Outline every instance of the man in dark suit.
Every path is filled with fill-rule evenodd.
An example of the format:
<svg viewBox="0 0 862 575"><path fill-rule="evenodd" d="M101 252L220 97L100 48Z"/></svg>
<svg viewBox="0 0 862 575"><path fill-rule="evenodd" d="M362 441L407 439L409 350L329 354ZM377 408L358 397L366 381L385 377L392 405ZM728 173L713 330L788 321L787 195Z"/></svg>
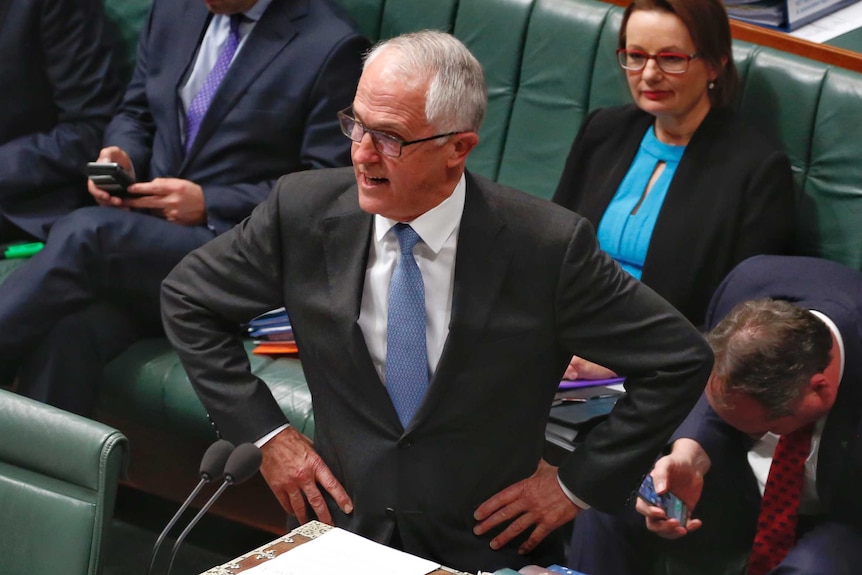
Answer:
<svg viewBox="0 0 862 575"><path fill-rule="evenodd" d="M361 69L361 54L369 45L331 0L156 0L140 37L136 67L121 107L107 129L99 161L116 162L140 182L130 188L131 200L113 197L90 182L90 192L100 206L79 209L56 223L44 249L0 286L0 359L10 362L24 356L19 375L19 392L81 414L93 411L102 366L140 337L160 332L159 291L160 281L185 254L235 225L267 196L278 175L298 170L348 164L349 149L340 133L336 112L350 102Z"/></svg>
<svg viewBox="0 0 862 575"><path fill-rule="evenodd" d="M6 0L0 3L0 85L4 86L0 111L0 243L22 240L44 240L55 220L81 206L91 203L87 193L84 165L98 153L104 130L121 95L121 88L110 65L111 53L101 0Z"/></svg>
<svg viewBox="0 0 862 575"><path fill-rule="evenodd" d="M304 172L281 179L271 197L241 225L188 256L163 282L163 316L167 331L213 421L227 440L263 444L263 474L283 506L304 523L312 512L319 519L456 568L473 571L562 559L559 528L587 504L610 510L620 506L699 395L712 362L703 338L678 312L598 250L591 225L571 211L465 172L465 161L476 144L486 105L486 86L480 65L461 42L446 33L428 31L399 37L378 46L367 58L352 107L340 115L344 132L352 141L353 169ZM627 397L559 469L541 461L545 422L559 381L573 350L629 375ZM266 385L251 373L241 343L231 326L283 304L289 314L314 402L314 444L290 427Z"/></svg>
<svg viewBox="0 0 862 575"><path fill-rule="evenodd" d="M803 484L794 544L786 555L773 558L778 563L770 573L816 575L862 573L862 499L859 495L862 475L862 273L830 261L806 257L760 256L746 260L732 271L717 290L708 312L711 344L717 361L703 398L675 434L671 453L657 461L652 473L657 489L679 495L695 512L685 526L668 518L661 510L638 501L637 508L648 520L636 514L614 518L591 513L578 517L572 567L600 574L642 573L658 549L666 567L661 573L746 573L757 531L761 499L779 438L814 424L812 437L803 448L808 457L802 476ZM668 540L657 539L647 529Z"/></svg>

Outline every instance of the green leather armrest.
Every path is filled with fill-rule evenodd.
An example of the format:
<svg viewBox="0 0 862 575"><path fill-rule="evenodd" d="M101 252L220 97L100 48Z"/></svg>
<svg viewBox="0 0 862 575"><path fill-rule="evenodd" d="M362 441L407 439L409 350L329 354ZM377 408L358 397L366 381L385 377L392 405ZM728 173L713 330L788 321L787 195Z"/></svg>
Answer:
<svg viewBox="0 0 862 575"><path fill-rule="evenodd" d="M125 469L128 455L126 439L120 432L104 425L31 400L0 389L0 571L5 575L94 574L99 571L102 548L112 517L118 479Z"/></svg>

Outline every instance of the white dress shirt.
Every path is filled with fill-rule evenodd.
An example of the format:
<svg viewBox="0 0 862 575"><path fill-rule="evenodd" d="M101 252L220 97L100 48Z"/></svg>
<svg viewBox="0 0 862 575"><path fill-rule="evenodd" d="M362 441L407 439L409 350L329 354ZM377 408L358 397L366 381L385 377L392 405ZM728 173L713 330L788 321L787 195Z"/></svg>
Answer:
<svg viewBox="0 0 862 575"><path fill-rule="evenodd" d="M414 256L424 281L426 317L426 342L429 372L429 379L433 378L449 332L453 294L455 259L459 229L465 201L466 182L463 174L452 194L437 206L408 223L422 239L414 249ZM387 347L387 323L389 286L392 274L400 258L399 243L394 233L388 233L397 221L375 214L372 240L370 247L358 323L362 331L374 366L381 380L385 385L385 363Z"/></svg>

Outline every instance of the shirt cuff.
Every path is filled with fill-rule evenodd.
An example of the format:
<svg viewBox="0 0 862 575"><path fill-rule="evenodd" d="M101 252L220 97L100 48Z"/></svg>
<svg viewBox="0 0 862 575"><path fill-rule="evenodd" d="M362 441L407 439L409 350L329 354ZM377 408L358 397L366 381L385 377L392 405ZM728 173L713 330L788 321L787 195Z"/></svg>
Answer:
<svg viewBox="0 0 862 575"><path fill-rule="evenodd" d="M278 427L259 439L254 442L254 445L260 448L262 447L276 435L290 426L289 422L288 424L284 424Z"/></svg>
<svg viewBox="0 0 862 575"><path fill-rule="evenodd" d="M565 495L577 506L582 509L590 509L591 506L576 496L565 486L561 480L558 474L557 479L558 483Z"/></svg>

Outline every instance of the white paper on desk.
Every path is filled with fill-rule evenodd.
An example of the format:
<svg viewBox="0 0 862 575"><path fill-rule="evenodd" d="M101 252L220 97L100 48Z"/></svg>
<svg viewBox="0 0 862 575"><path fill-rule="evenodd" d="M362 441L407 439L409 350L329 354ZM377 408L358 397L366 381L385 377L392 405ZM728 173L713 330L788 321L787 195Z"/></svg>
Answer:
<svg viewBox="0 0 862 575"><path fill-rule="evenodd" d="M298 546L266 562L243 572L243 575L344 575L348 573L352 575L425 575L439 568L439 564L384 546L339 528L335 528L314 539Z"/></svg>

